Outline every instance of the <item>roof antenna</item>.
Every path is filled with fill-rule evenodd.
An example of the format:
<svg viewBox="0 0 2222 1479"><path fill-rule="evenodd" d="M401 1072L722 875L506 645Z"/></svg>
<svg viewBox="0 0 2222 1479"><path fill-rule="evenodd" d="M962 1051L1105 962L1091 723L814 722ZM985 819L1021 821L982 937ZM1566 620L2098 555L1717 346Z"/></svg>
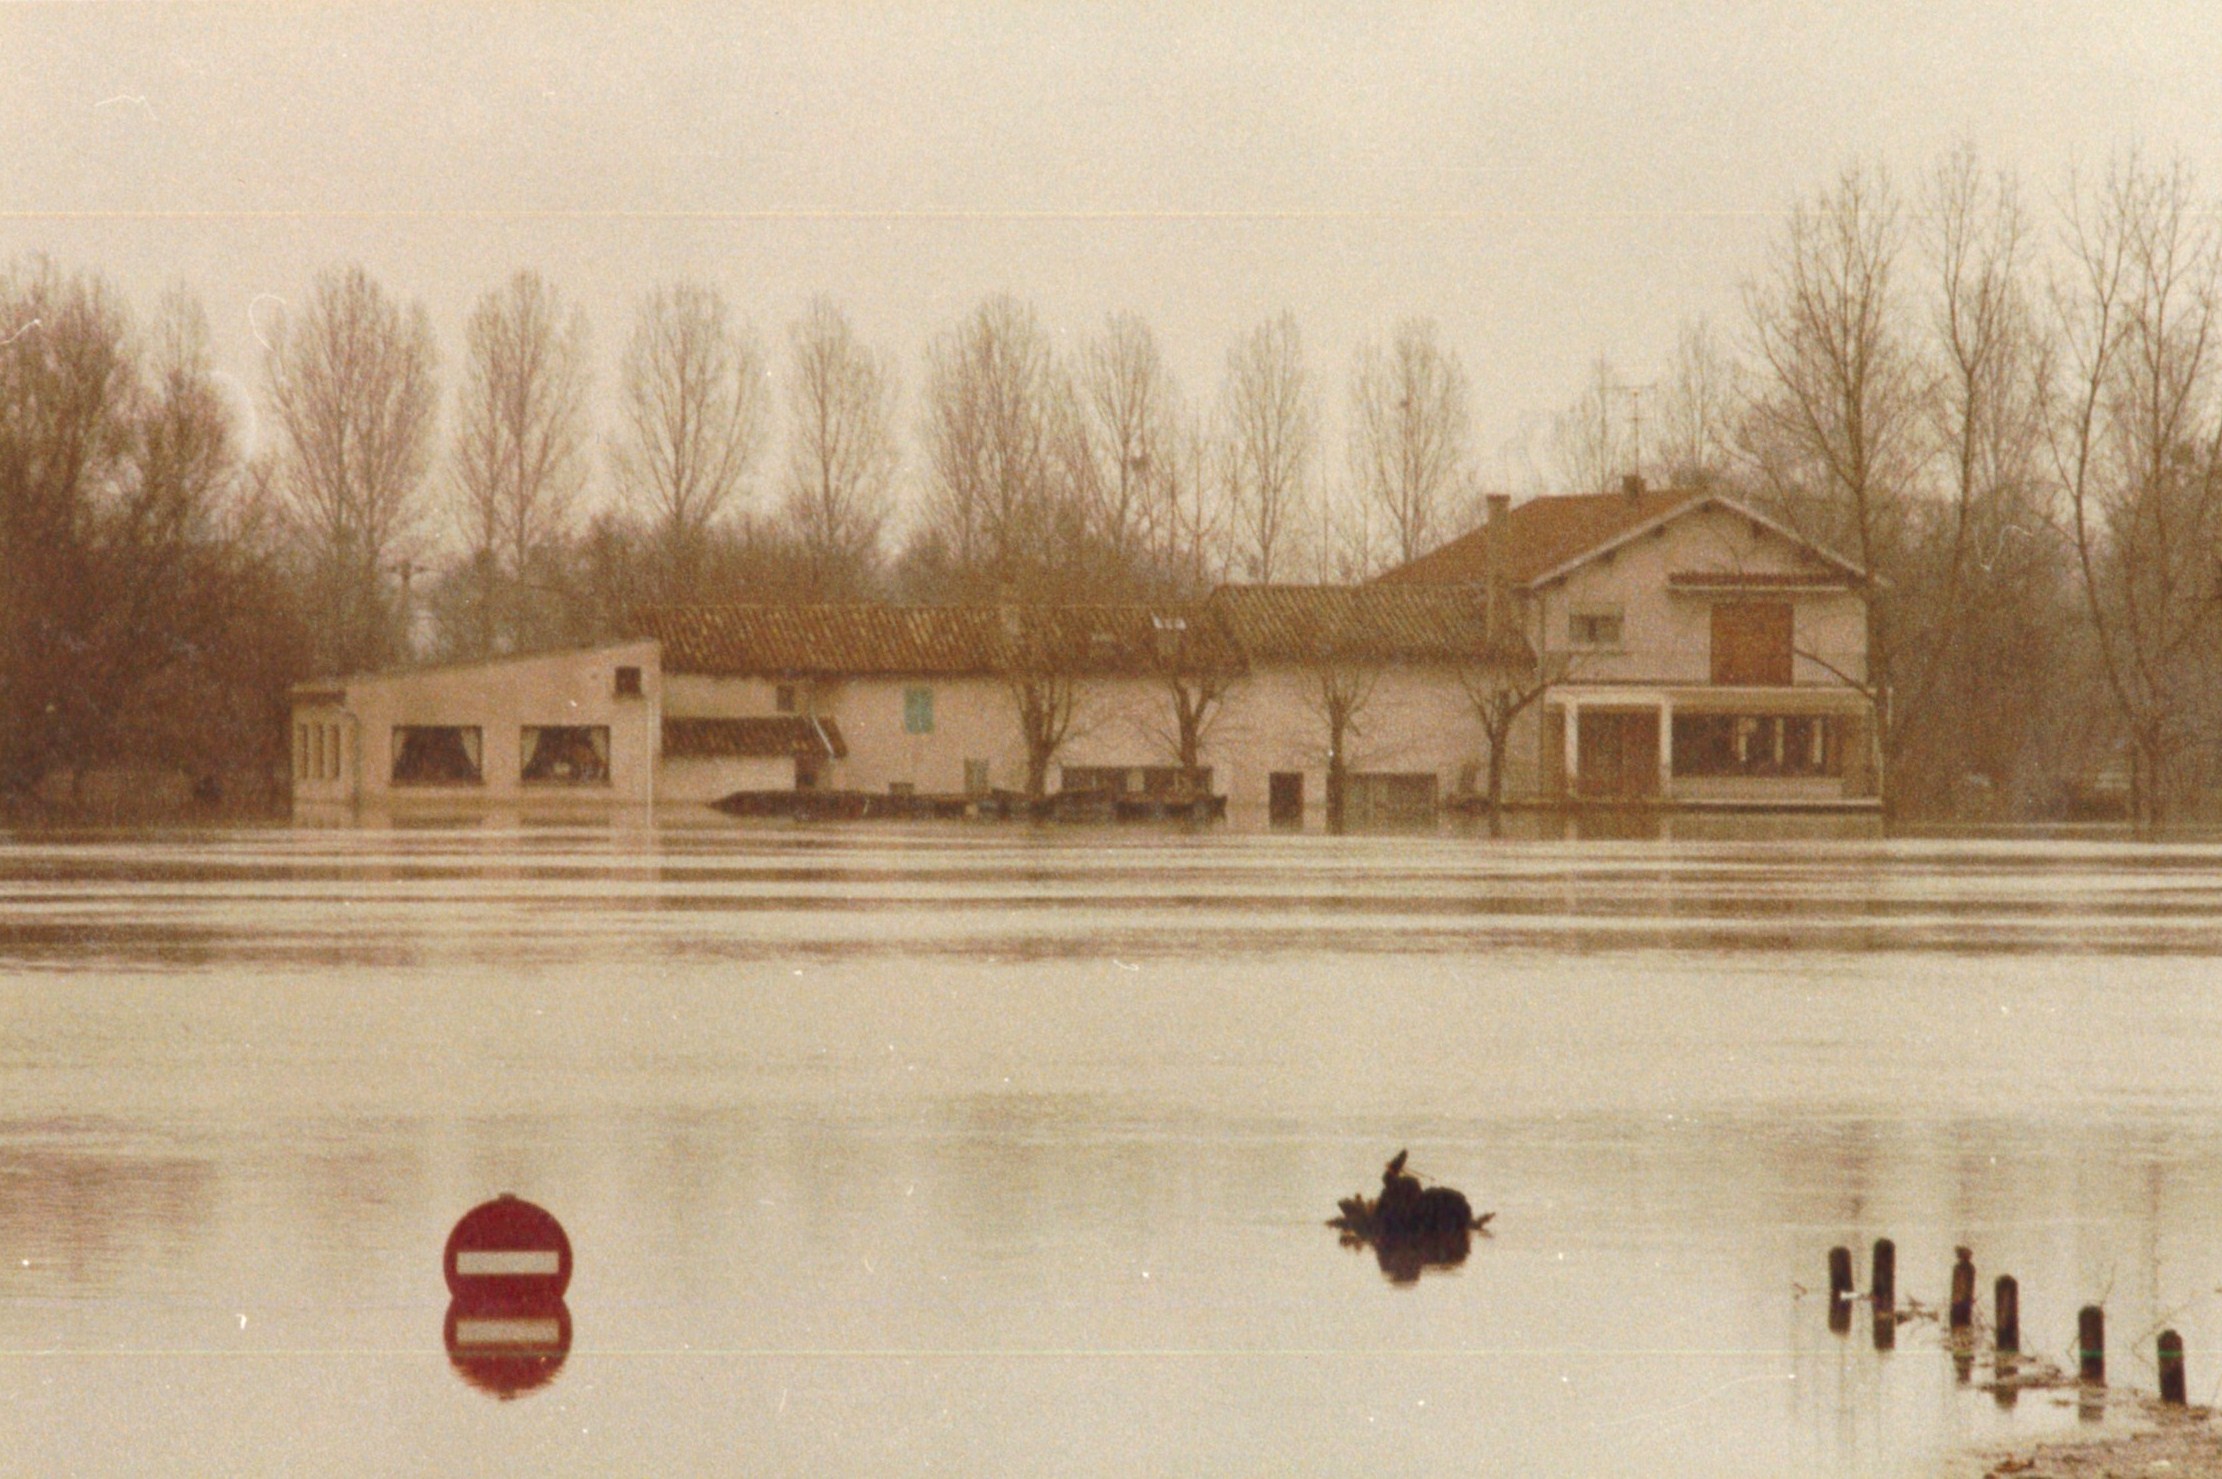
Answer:
<svg viewBox="0 0 2222 1479"><path fill-rule="evenodd" d="M1656 381L1637 384L1616 384L1606 387L1608 393L1628 396L1631 452L1629 468L1621 480L1622 490L1632 498L1644 492L1643 465L1643 396L1655 387Z"/></svg>

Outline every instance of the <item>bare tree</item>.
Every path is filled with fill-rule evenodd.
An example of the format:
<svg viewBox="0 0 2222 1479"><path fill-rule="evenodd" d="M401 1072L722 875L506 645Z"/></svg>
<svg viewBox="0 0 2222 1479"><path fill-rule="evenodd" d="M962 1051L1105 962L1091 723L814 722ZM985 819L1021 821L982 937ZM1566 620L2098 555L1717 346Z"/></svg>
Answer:
<svg viewBox="0 0 2222 1479"><path fill-rule="evenodd" d="M1469 402L1466 376L1456 355L1441 346L1433 320L1408 319L1398 324L1388 347L1368 343L1357 351L1352 375L1349 453L1354 490L1383 525L1388 560L1408 564L1439 542L1448 524L1465 513L1472 491Z"/></svg>
<svg viewBox="0 0 2222 1479"><path fill-rule="evenodd" d="M280 439L275 478L308 569L319 658L328 667L348 671L381 664L406 651L408 614L388 591L386 576L420 514L419 494L431 457L436 410L435 359L430 323L420 303L402 309L360 265L320 275L297 322L288 324L265 356L265 380Z"/></svg>
<svg viewBox="0 0 2222 1479"><path fill-rule="evenodd" d="M1241 673L1237 655L1205 606L1152 612L1152 644L1147 667L1160 688L1166 704L1159 716L1142 719L1140 726L1146 736L1191 778L1200 771L1204 745L1222 712L1225 699Z"/></svg>
<svg viewBox="0 0 2222 1479"><path fill-rule="evenodd" d="M1153 517L1158 557L1171 589L1180 595L1199 595L1227 576L1227 504L1224 448L1211 440L1200 417L1192 413L1181 416L1165 459L1166 474L1155 481L1152 489L1158 501Z"/></svg>
<svg viewBox="0 0 2222 1479"><path fill-rule="evenodd" d="M857 338L846 318L829 298L818 297L790 330L787 461L782 516L807 565L807 584L817 599L853 598L864 593L878 557L881 534L890 512L897 453L893 430L894 378L892 370Z"/></svg>
<svg viewBox="0 0 2222 1479"><path fill-rule="evenodd" d="M92 529L95 510L127 465L137 378L124 310L102 282L67 276L42 258L0 280L0 788L21 792L78 749L92 714L73 676L73 653L96 614Z"/></svg>
<svg viewBox="0 0 2222 1479"><path fill-rule="evenodd" d="M2066 220L2068 274L2054 293L2063 357L2064 400L2053 420L2052 460L2069 507L2070 529L2106 684L2131 746L2133 814L2147 828L2168 819L2201 730L2222 589L2214 551L2222 540L2222 419L2215 415L2218 239L2185 169L2151 170L2132 157L2112 170L2098 189L2073 191Z"/></svg>
<svg viewBox="0 0 2222 1479"><path fill-rule="evenodd" d="M999 608L1001 674L1027 754L1026 795L1037 802L1046 796L1049 765L1071 736L1083 706L1084 670L1088 656L1084 630L1076 630L1082 619L1075 608L1006 603Z"/></svg>
<svg viewBox="0 0 2222 1479"><path fill-rule="evenodd" d="M1180 556L1181 534L1180 397L1146 323L1134 314L1113 314L1102 334L1087 346L1080 365L1076 481L1087 510L1091 542L1098 555L1127 571L1129 585L1153 586Z"/></svg>
<svg viewBox="0 0 2222 1479"><path fill-rule="evenodd" d="M1330 646L1321 652L1311 671L1306 701L1324 734L1326 824L1331 831L1341 831L1345 825L1348 784L1353 767L1353 747L1364 734L1364 718L1383 674L1382 666L1362 654L1344 652Z"/></svg>
<svg viewBox="0 0 2222 1479"><path fill-rule="evenodd" d="M519 646L539 636L546 623L532 620L530 593L536 563L568 532L572 509L587 477L587 327L582 311L564 312L559 294L534 271L519 271L505 287L482 296L466 327L465 381L459 390L450 470L457 518L467 542L477 619L476 646L481 653Z"/></svg>
<svg viewBox="0 0 2222 1479"><path fill-rule="evenodd" d="M747 477L762 448L767 412L766 374L762 356L746 326L734 322L722 297L712 287L682 283L657 289L640 303L634 331L623 361L621 410L624 432L611 458L617 487L650 524L659 556L658 596L665 601L697 600L705 596L704 567L711 531L741 498Z"/></svg>
<svg viewBox="0 0 2222 1479"><path fill-rule="evenodd" d="M1086 573L1076 566L1085 515L1072 485L1070 451L1076 418L1071 387L1031 309L1009 297L995 297L935 343L931 350L923 431L928 475L924 535L938 543L953 594L1035 600L1072 587Z"/></svg>
<svg viewBox="0 0 2222 1479"><path fill-rule="evenodd" d="M1289 537L1301 520L1312 474L1317 417L1303 357L1300 334L1293 316L1285 313L1254 328L1229 353L1221 410L1227 447L1227 480L1236 566L1251 580L1268 584L1287 570Z"/></svg>
<svg viewBox="0 0 2222 1479"><path fill-rule="evenodd" d="M1988 175L1972 149L1961 148L1941 160L1924 189L1920 243L1929 278L1922 432L1931 448L1932 493L1915 503L1888 597L1895 607L1894 706L1902 717L1892 750L1901 798L1947 805L1962 776L1977 774L2003 782L2020 762L2059 652L2051 598L2058 589L2058 543L2040 482L2046 354L2023 281L2030 251L2027 224L2012 177Z"/></svg>
<svg viewBox="0 0 2222 1479"><path fill-rule="evenodd" d="M1847 551L1867 571L1890 575L1907 543L1921 455L1922 368L1910 345L1893 276L1906 235L1896 196L1883 175L1854 168L1814 202L1796 207L1766 276L1745 289L1753 343L1760 364L1746 432L1763 494L1795 526L1822 545ZM1888 602L1868 600L1866 673L1845 675L1878 699L1885 758L1891 758L1905 711L1888 703L1900 649Z"/></svg>

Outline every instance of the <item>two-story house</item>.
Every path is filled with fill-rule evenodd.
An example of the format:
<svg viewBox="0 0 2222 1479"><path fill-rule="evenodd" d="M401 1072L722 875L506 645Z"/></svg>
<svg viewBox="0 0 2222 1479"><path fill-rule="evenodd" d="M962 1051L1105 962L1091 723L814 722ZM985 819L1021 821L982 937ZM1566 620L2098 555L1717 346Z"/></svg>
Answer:
<svg viewBox="0 0 2222 1479"><path fill-rule="evenodd" d="M1879 791L1875 694L1866 670L1869 576L1857 566L1734 498L1705 490L1650 490L1633 478L1619 493L1536 498L1518 506L1493 498L1489 524L1382 577L1392 583L1503 585L1536 655L1534 718L1517 739L1533 762L1514 767L1531 794L1574 801L1624 801L1757 809L1813 806L1874 807Z"/></svg>

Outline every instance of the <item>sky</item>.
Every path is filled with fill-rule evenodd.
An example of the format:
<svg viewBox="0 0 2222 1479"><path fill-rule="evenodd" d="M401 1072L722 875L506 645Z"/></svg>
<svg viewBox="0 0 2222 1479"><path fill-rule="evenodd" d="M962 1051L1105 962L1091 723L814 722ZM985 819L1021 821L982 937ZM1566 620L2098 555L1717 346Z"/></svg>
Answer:
<svg viewBox="0 0 2222 1479"><path fill-rule="evenodd" d="M0 6L0 260L38 253L110 276L144 311L179 280L207 305L219 364L244 402L261 378L257 333L325 267L356 261L431 313L451 396L470 304L520 267L537 267L590 315L599 386L609 392L638 295L680 276L713 282L774 347L812 294L829 293L899 369L910 427L927 343L991 292L1020 294L1068 344L1125 310L1147 318L1192 401L1211 398L1236 335L1284 308L1297 315L1330 429L1341 425L1352 353L1411 314L1432 317L1468 372L1484 474L1504 479L1603 354L1634 384L1660 373L1681 323L1703 316L1733 335L1742 295L1791 205L1862 160L1909 186L1955 143L2021 172L2042 218L2074 166L2092 171L2128 147L2182 160L2222 191L2222 16L2201 5L2114 3L1513 3L1464 5L596 4Z"/></svg>

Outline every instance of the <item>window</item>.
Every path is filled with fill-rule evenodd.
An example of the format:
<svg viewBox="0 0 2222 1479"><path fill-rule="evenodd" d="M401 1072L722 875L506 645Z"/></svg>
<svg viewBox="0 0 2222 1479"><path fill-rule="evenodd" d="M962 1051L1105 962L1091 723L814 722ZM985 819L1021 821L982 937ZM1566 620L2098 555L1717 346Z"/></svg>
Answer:
<svg viewBox="0 0 2222 1479"><path fill-rule="evenodd" d="M482 731L478 726L396 726L392 732L392 782L397 785L481 785Z"/></svg>
<svg viewBox="0 0 2222 1479"><path fill-rule="evenodd" d="M522 782L557 785L596 785L609 783L610 732L607 726L528 726L521 729Z"/></svg>
<svg viewBox="0 0 2222 1479"><path fill-rule="evenodd" d="M325 762L324 779L337 779L341 772L341 731L338 725L325 726L323 751Z"/></svg>
<svg viewBox="0 0 2222 1479"><path fill-rule="evenodd" d="M641 697L643 692L642 683L642 669L637 666L620 666L615 669L614 694L618 697Z"/></svg>
<svg viewBox="0 0 2222 1479"><path fill-rule="evenodd" d="M310 778L310 727L306 724L298 724L296 734L295 759L295 776L297 780L305 780Z"/></svg>
<svg viewBox="0 0 2222 1479"><path fill-rule="evenodd" d="M774 700L776 713L785 714L794 714L797 709L797 692L794 684L780 684L775 687Z"/></svg>
<svg viewBox="0 0 2222 1479"><path fill-rule="evenodd" d="M984 759L966 759L964 763L964 788L966 796L979 797L989 794L991 787L989 762Z"/></svg>
<svg viewBox="0 0 2222 1479"><path fill-rule="evenodd" d="M1623 619L1621 609L1615 605L1573 609L1569 614L1569 642L1576 648L1606 649L1621 647L1623 635Z"/></svg>
<svg viewBox="0 0 2222 1479"><path fill-rule="evenodd" d="M1836 777L1844 774L1839 722L1826 717L1722 714L1676 714L1673 721L1673 774L1682 777Z"/></svg>
<svg viewBox="0 0 2222 1479"><path fill-rule="evenodd" d="M929 687L907 687L904 692L904 727L906 732L914 735L932 733L934 726L933 690Z"/></svg>

